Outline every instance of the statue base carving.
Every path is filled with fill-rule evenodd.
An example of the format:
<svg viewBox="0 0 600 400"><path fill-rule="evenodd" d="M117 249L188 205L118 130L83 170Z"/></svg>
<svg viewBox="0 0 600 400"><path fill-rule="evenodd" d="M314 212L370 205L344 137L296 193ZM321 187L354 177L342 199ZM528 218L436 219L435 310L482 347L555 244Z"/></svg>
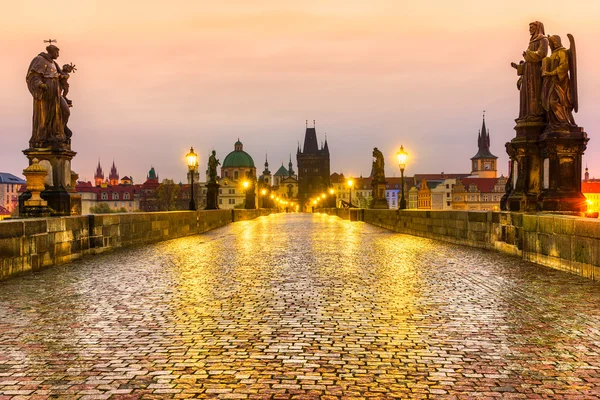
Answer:
<svg viewBox="0 0 600 400"><path fill-rule="evenodd" d="M210 182L206 184L207 190L207 204L205 208L205 210L214 210L219 209L218 202L218 197L220 185L216 183L212 182Z"/></svg>
<svg viewBox="0 0 600 400"><path fill-rule="evenodd" d="M389 205L387 200L385 197L386 186L386 182L378 182L372 182L372 195L373 197L369 205L369 209L389 209Z"/></svg>
<svg viewBox="0 0 600 400"><path fill-rule="evenodd" d="M256 197L255 192L252 188L251 190L247 190L247 192L245 196L245 209L256 209Z"/></svg>
<svg viewBox="0 0 600 400"><path fill-rule="evenodd" d="M506 144L506 149L511 161L511 169L508 181L509 185L506 192L501 201L501 209L506 211L527 212L532 212L539 211L538 199L541 192L541 171L542 165L538 141L546 126L543 122L526 122L518 121L515 127L516 133L516 137Z"/></svg>
<svg viewBox="0 0 600 400"><path fill-rule="evenodd" d="M50 216L50 211L47 205L38 205L24 204L23 207L19 206L19 216L22 218L35 218L46 217Z"/></svg>
<svg viewBox="0 0 600 400"><path fill-rule="evenodd" d="M38 159L40 164L49 172L44 183L46 189L41 192L40 197L47 202L49 211L51 216L60 216L81 215L81 196L77 194L72 186L71 175L71 160L76 154L76 152L69 150L46 148L31 148L23 151L29 160L30 166L34 159ZM25 211L27 207L25 203L31 198L31 192L24 192L19 197L19 209Z"/></svg>
<svg viewBox="0 0 600 400"><path fill-rule="evenodd" d="M568 131L562 130L547 130L539 141L540 150L543 162L542 177L543 185L539 199L541 211L567 212L582 213L587 211L587 201L581 190L582 157L589 139L581 127L571 127Z"/></svg>

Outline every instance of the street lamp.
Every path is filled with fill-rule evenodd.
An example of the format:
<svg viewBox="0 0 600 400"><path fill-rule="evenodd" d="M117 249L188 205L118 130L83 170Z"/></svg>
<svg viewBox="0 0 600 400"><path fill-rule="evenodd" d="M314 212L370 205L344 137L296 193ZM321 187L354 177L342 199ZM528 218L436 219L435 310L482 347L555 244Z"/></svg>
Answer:
<svg viewBox="0 0 600 400"><path fill-rule="evenodd" d="M189 152L186 156L187 162L189 169L191 177L191 196L189 206L189 210L196 211L196 205L194 199L194 175L196 170L198 166L198 156L194 151L192 146Z"/></svg>
<svg viewBox="0 0 600 400"><path fill-rule="evenodd" d="M329 192L330 197L329 206L335 208L337 207L337 204L335 196L335 190L332 188L331 189L330 187Z"/></svg>
<svg viewBox="0 0 600 400"><path fill-rule="evenodd" d="M406 203L404 195L404 170L406 165L407 155L408 155L404 150L403 146L401 145L399 152L397 154L399 166L401 173L401 198L400 202L399 209L403 210L406 209Z"/></svg>
<svg viewBox="0 0 600 400"><path fill-rule="evenodd" d="M352 178L351 178L347 180L347 185L349 188L349 202L351 208L353 206L352 203L351 193L354 182Z"/></svg>
<svg viewBox="0 0 600 400"><path fill-rule="evenodd" d="M244 209L246 208L247 200L247 190L249 186L249 182L246 180L244 180L242 184L244 188Z"/></svg>

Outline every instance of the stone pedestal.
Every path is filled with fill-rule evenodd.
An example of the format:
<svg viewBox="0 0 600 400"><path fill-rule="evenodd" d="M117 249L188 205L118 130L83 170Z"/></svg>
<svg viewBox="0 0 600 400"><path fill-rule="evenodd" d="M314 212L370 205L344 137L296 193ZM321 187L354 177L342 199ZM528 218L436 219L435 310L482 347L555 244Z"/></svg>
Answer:
<svg viewBox="0 0 600 400"><path fill-rule="evenodd" d="M386 182L372 182L372 199L369 208L374 209L389 209L389 205L387 200L385 196L386 188Z"/></svg>
<svg viewBox="0 0 600 400"><path fill-rule="evenodd" d="M569 131L555 132L550 130L544 133L540 139L539 144L543 164L542 171L542 190L539 199L541 211L582 213L587 211L587 204L585 196L581 193L582 171L582 157L589 139L581 127L573 127Z"/></svg>
<svg viewBox="0 0 600 400"><path fill-rule="evenodd" d="M510 158L511 168L506 192L501 201L501 209L508 211L533 212L539 210L538 199L541 193L541 173L542 165L538 141L543 132L546 125L541 122L518 122L515 128L517 135L510 142L506 143L506 149Z"/></svg>
<svg viewBox="0 0 600 400"><path fill-rule="evenodd" d="M255 189L254 191L255 186L252 186L252 187L246 190L245 197L245 209L256 209L256 196Z"/></svg>
<svg viewBox="0 0 600 400"><path fill-rule="evenodd" d="M219 209L218 202L218 197L220 185L216 183L210 182L206 184L207 190L207 204L205 208L205 210L214 210Z"/></svg>
<svg viewBox="0 0 600 400"><path fill-rule="evenodd" d="M40 148L31 149L31 148L23 151L29 160L29 165L33 164L33 159L38 159L40 165L44 167L48 172L45 182L45 189L41 193L41 198L47 202L49 211L51 216L58 216L81 215L81 197L77 195L72 187L71 174L71 160L76 154L76 152L64 149ZM31 192L24 192L19 198L19 208L23 209L25 202L31 198Z"/></svg>

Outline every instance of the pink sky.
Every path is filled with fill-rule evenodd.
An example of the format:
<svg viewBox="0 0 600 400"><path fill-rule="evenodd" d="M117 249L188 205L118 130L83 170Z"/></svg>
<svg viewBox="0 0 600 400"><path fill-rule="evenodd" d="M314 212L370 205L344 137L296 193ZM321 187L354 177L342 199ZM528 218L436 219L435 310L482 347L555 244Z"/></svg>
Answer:
<svg viewBox="0 0 600 400"><path fill-rule="evenodd" d="M0 171L19 175L27 162L21 151L27 147L31 132L32 101L24 80L29 61L45 48L42 39L56 38L61 49L60 65L73 61L79 69L71 78L73 149L78 152L72 168L89 181L100 157L106 175L114 158L121 176L132 175L136 183L143 182L152 164L162 178L185 179L184 154L194 145L204 166L213 147L222 161L239 136L261 172L267 152L272 173L292 155L295 169L296 142L303 141L305 119L316 120L319 141L326 133L332 155L331 171L368 175L371 167L371 149L376 146L386 155L388 176L400 175L393 156L402 143L410 156L406 173L469 172L470 158L476 153L482 110L486 110L492 152L499 157L499 173L506 173L507 157L503 145L514 136L513 126L518 110L517 77L509 62L518 61L529 40L528 23L538 19L545 24L547 34L559 34L567 44L566 33L574 34L578 49L580 110L575 119L592 137L584 157L593 176L600 177L600 142L594 137L600 125L596 112L600 107L600 78L597 73L600 53L594 44L600 32L598 21L600 1L575 1L565 7L562 1L460 1L368 1L159 1L68 1L50 5L47 1L12 2L1 7L0 34L3 46L0 86Z"/></svg>

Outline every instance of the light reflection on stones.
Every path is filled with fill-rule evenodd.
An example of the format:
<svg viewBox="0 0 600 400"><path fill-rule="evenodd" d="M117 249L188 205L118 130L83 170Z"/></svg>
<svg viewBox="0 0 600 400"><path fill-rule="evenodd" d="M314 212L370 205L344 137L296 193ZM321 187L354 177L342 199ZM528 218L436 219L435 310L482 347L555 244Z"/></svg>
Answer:
<svg viewBox="0 0 600 400"><path fill-rule="evenodd" d="M106 254L0 284L0 400L15 395L63 396L204 397L259 398L304 396L393 397L439 397L447 394L554 398L569 394L596 397L600 395L600 330L600 284L498 254L393 233L361 223L352 223L324 215L288 214L241 222L205 234Z"/></svg>

